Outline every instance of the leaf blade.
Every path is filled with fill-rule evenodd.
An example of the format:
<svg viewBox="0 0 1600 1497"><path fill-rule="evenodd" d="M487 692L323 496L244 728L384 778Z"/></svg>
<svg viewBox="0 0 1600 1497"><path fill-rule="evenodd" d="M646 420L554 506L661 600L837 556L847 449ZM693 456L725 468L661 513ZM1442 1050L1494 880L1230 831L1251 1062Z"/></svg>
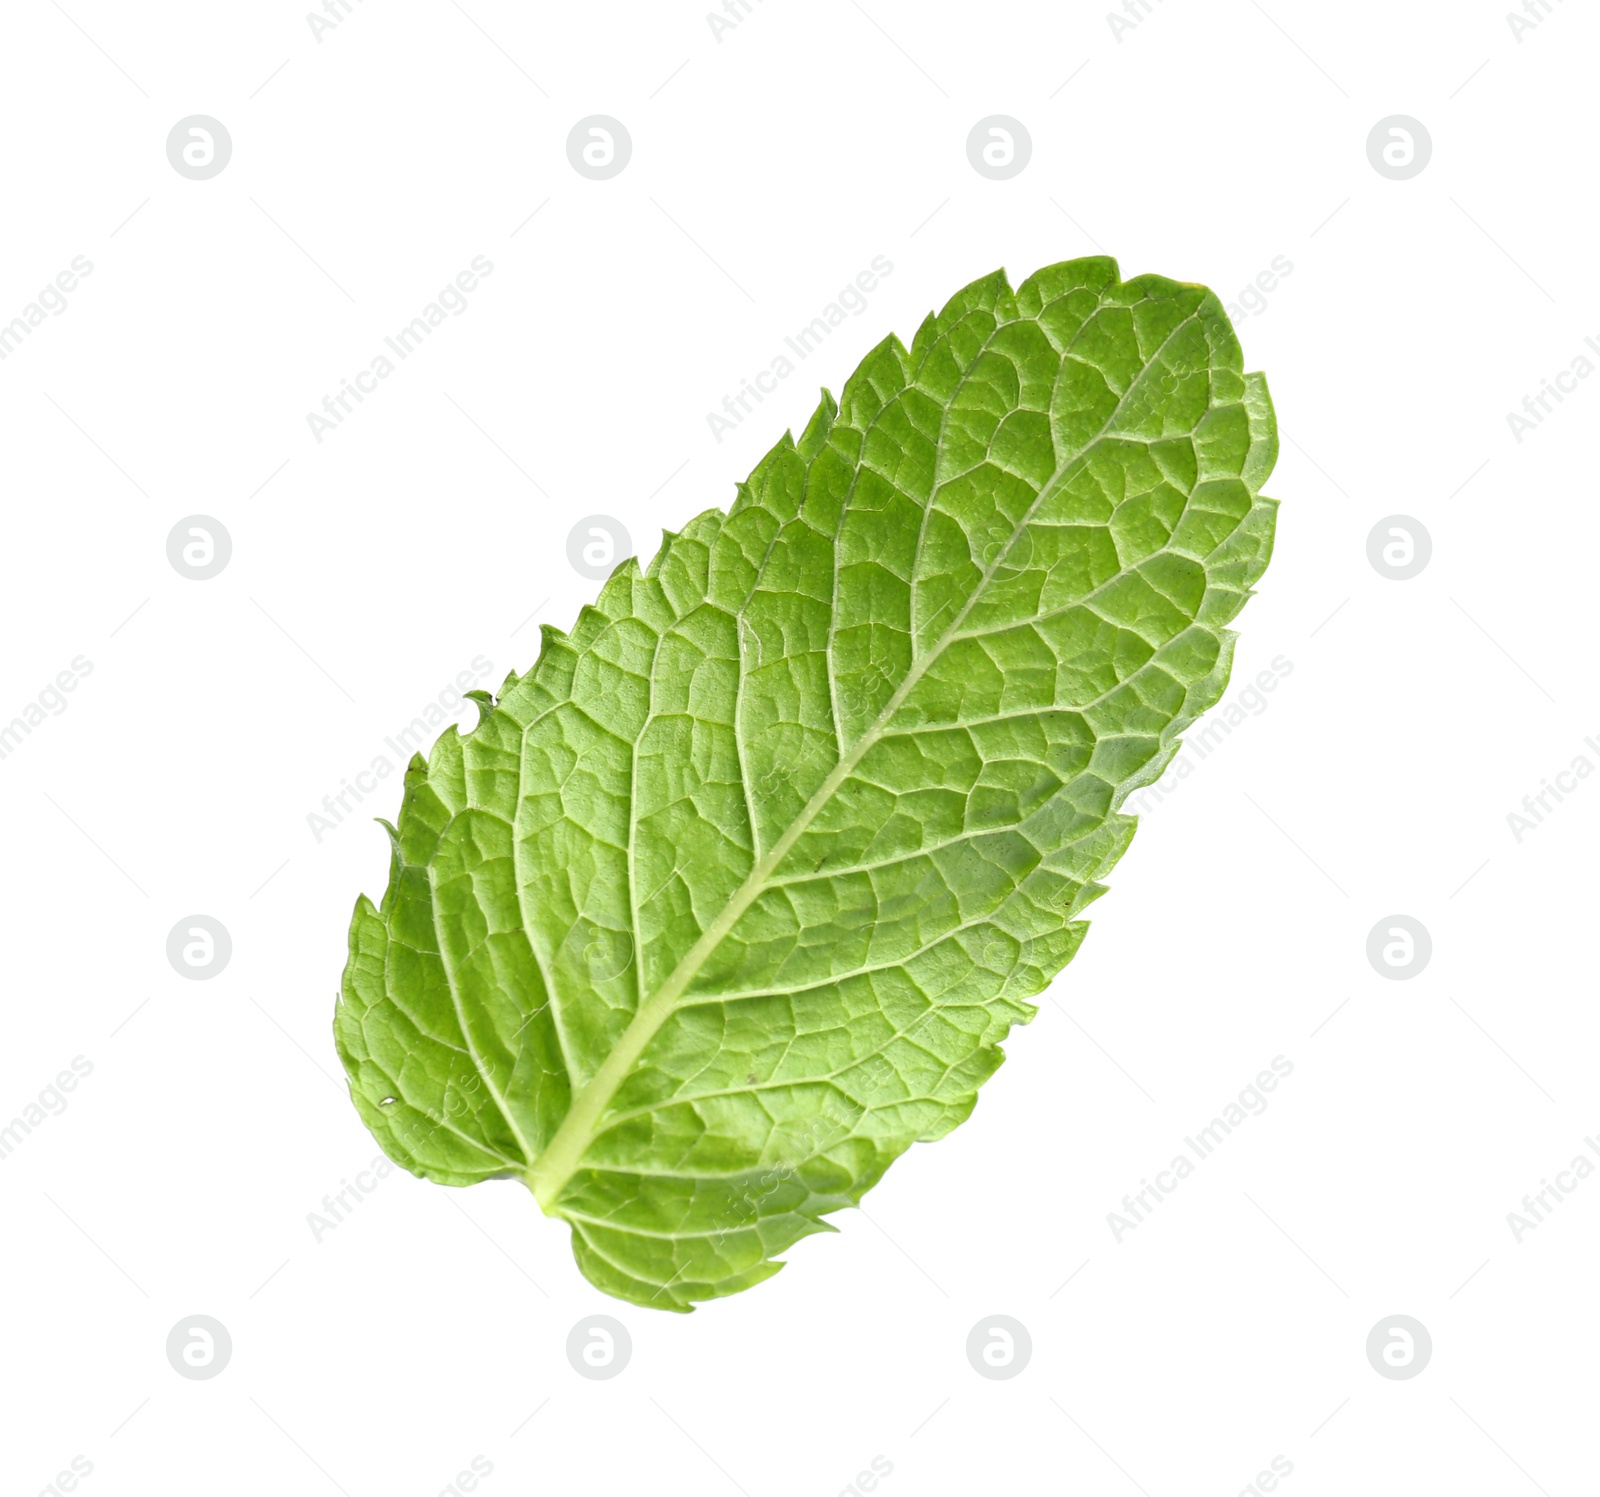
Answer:
<svg viewBox="0 0 1600 1497"><path fill-rule="evenodd" d="M1110 259L1046 266L1013 292L1001 272L967 286L905 346L886 338L794 442L786 436L751 474L728 514L710 510L667 539L649 569L620 567L568 635L547 628L540 658L464 739L451 732L410 773L383 907L358 904L336 1033L360 1111L392 1158L443 1183L522 1173L546 1211L569 1219L581 1269L608 1293L672 1309L744 1288L777 1271L777 1255L860 1197L907 1146L958 1126L1002 1058L998 1043L1077 950L1085 908L1134 830L1116 807L1169 761L1184 727L1220 697L1231 661L1231 621L1270 556L1274 503L1259 496L1277 449L1265 381L1246 375L1221 305L1205 289L1149 276L1122 284Z"/></svg>

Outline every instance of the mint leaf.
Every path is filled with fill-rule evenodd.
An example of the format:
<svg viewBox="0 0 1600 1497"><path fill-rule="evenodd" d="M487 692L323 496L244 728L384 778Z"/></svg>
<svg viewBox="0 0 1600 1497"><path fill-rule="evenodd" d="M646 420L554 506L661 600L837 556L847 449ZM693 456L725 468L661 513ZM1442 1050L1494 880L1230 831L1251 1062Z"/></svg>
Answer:
<svg viewBox="0 0 1600 1497"><path fill-rule="evenodd" d="M910 350L888 337L793 441L786 433L723 511L698 515L644 569L622 564L568 634L547 627L536 665L409 767L383 904L357 900L335 1032L357 1109L391 1159L443 1185L521 1177L546 1213L569 1221L580 1269L605 1292L677 1311L767 1279L788 1247L862 1196L912 1142L937 1139L964 1120L1002 1058L999 1043L1071 958L1087 926L1078 918L1135 829L1120 803L1163 771L1184 728L1222 695L1231 661L1230 622L1268 562L1275 503L1258 495L1277 453L1265 380L1244 373L1234 332L1211 292L1150 275L1120 284L1112 259L1052 265L1012 290L1001 272L971 284L922 325Z"/></svg>

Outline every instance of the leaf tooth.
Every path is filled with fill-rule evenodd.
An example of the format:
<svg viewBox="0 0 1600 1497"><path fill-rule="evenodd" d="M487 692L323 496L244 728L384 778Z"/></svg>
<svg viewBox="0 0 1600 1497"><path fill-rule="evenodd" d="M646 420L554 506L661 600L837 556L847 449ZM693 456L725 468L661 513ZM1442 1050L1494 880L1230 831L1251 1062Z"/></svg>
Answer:
<svg viewBox="0 0 1600 1497"><path fill-rule="evenodd" d="M910 355L897 335L891 332L872 347L845 383L840 395L840 405L853 425L872 420L890 401L903 391L910 379ZM886 377L882 366L886 359L894 363L893 377Z"/></svg>
<svg viewBox="0 0 1600 1497"><path fill-rule="evenodd" d="M947 327L970 311L977 309L993 310L1003 301L1012 300L1013 294L1006 271L1002 267L969 283L954 294L939 311L938 318L941 328Z"/></svg>
<svg viewBox="0 0 1600 1497"><path fill-rule="evenodd" d="M611 616L596 604L584 603L580 608L572 630L561 638L572 643L575 648L581 648L586 635L590 637L597 635L611 623ZM559 635L560 630L551 632Z"/></svg>
<svg viewBox="0 0 1600 1497"><path fill-rule="evenodd" d="M763 488L765 480L770 470L795 448L791 430L786 430L776 443L765 453L745 480L736 484L736 502L729 516L754 501Z"/></svg>
<svg viewBox="0 0 1600 1497"><path fill-rule="evenodd" d="M940 327L938 314L930 310L925 316L913 337L911 348L912 359L915 364L920 364L930 347L938 339Z"/></svg>
<svg viewBox="0 0 1600 1497"><path fill-rule="evenodd" d="M1115 258L1107 255L1083 256L1041 267L1025 279L1014 291L1014 301L1023 317L1037 317L1044 307L1060 295L1064 284L1075 290L1095 286L1114 287L1120 283L1120 268Z"/></svg>
<svg viewBox="0 0 1600 1497"><path fill-rule="evenodd" d="M837 417L839 408L832 393L824 386L820 391L819 404L804 429L797 447L800 456L808 462L818 454L825 444Z"/></svg>
<svg viewBox="0 0 1600 1497"><path fill-rule="evenodd" d="M478 720L468 731L468 735L477 731L496 709L496 700L488 691L479 689L465 691L464 696L476 704L479 710Z"/></svg>
<svg viewBox="0 0 1600 1497"><path fill-rule="evenodd" d="M642 575L652 580L658 577L663 564L670 556L673 545L680 537L682 532L663 529L661 535L661 543L650 563ZM637 563L637 557L631 557L626 560Z"/></svg>
<svg viewBox="0 0 1600 1497"><path fill-rule="evenodd" d="M552 623L541 623L540 628L541 643L539 652L534 664L522 679L526 679L530 675L535 675L545 662L547 657L569 642L570 637L567 631Z"/></svg>

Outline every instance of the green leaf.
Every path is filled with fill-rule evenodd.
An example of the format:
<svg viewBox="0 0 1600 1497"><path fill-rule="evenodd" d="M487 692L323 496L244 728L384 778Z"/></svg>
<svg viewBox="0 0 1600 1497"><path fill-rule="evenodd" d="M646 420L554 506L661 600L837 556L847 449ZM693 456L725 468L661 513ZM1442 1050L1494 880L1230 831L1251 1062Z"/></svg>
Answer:
<svg viewBox="0 0 1600 1497"><path fill-rule="evenodd" d="M909 351L891 335L815 413L798 444L785 434L723 511L698 515L649 564L620 566L568 634L547 627L539 659L461 737L452 729L409 767L383 904L357 900L335 1032L357 1109L391 1159L443 1185L521 1177L546 1213L569 1221L579 1267L601 1290L644 1305L681 1310L769 1278L786 1249L862 1196L904 1150L961 1124L1003 1056L998 1044L1072 957L1087 927L1079 917L1132 837L1123 798L1162 773L1183 731L1226 687L1234 618L1270 556L1275 503L1258 495L1277 453L1265 380L1246 373L1222 306L1206 289L1147 275L1122 284L1110 258L1048 266L1013 291L1001 272L971 284L922 325Z"/></svg>

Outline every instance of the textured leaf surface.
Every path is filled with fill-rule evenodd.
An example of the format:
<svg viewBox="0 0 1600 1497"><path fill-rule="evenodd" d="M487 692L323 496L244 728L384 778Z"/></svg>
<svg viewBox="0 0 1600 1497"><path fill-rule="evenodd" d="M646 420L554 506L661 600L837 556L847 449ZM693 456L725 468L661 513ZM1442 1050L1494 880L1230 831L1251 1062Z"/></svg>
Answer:
<svg viewBox="0 0 1600 1497"><path fill-rule="evenodd" d="M522 1177L546 1212L569 1221L581 1271L611 1295L671 1310L748 1287L778 1271L778 1255L863 1194L913 1141L937 1139L964 1120L1003 1056L998 1044L1074 954L1086 928L1079 916L1132 836L1123 797L1161 773L1183 731L1225 688L1235 616L1270 556L1274 502L1258 496L1277 451L1265 381L1246 373L1221 304L1205 289L1150 276L1121 283L1109 258L1049 266L1013 291L999 272L964 289L905 346L891 336L819 407L798 443L784 436L723 511L700 514L648 566L622 565L568 633L546 628L538 663L507 682L467 736L451 730L409 767L383 904L357 901L335 1033L357 1108L389 1156L447 1186Z"/></svg>

